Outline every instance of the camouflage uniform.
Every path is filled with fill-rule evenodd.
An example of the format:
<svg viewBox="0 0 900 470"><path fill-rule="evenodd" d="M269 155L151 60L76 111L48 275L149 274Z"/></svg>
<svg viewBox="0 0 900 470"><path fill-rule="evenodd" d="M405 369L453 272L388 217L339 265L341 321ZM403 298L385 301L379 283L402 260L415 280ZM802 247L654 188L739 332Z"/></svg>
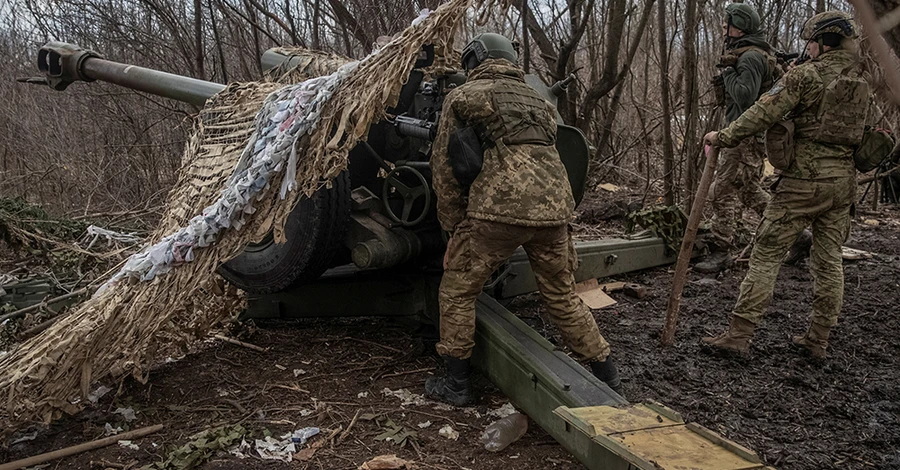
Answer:
<svg viewBox="0 0 900 470"><path fill-rule="evenodd" d="M841 246L850 231L850 209L856 194L856 173L852 159L853 147L815 141L812 137L819 124L819 102L826 86L854 63L855 55L848 50L837 49L822 53L818 58L792 69L776 85L738 119L717 135L721 147L734 147L742 140L768 128L787 115L795 124L795 161L783 174L772 201L767 208L759 227L748 274L741 285L739 298L734 308L733 314L755 324L761 320L771 299L782 258L804 228L812 225L813 239L811 270L814 280L812 323L826 327L836 324L843 297L843 278Z"/></svg>
<svg viewBox="0 0 900 470"><path fill-rule="evenodd" d="M577 257L566 225L574 212L574 202L565 169L555 148L556 128L554 108L525 83L522 70L503 59L487 59L472 71L466 83L450 92L445 101L432 156L433 185L437 196L438 216L442 227L452 234L439 294L441 316L439 354L461 359L469 358L474 344L475 302L490 274L520 246L524 247L534 270L539 289L550 313L571 349L583 359L605 360L609 353L609 346L600 333L590 311L574 292L574 274ZM465 126L482 127L494 145L485 150L482 170L470 188L462 187L453 176L447 152L450 131Z"/></svg>
<svg viewBox="0 0 900 470"><path fill-rule="evenodd" d="M757 136L749 136L733 148L722 149L714 182L710 194L710 199L714 214L711 230L717 238L721 249L727 249L733 242L734 232L741 220L744 207L752 209L761 216L770 198L763 186L765 152L761 138ZM739 38L730 44L722 62L734 63L734 67L727 67L722 75L725 100L726 122L730 124L749 108L772 83L770 52L771 48L765 40L763 32L756 32Z"/></svg>

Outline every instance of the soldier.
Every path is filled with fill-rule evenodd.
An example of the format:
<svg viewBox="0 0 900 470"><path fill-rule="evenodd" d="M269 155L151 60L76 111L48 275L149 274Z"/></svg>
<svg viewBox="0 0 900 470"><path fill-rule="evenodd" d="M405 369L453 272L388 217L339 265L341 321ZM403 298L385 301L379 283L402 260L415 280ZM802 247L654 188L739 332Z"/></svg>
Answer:
<svg viewBox="0 0 900 470"><path fill-rule="evenodd" d="M811 323L804 336L795 336L792 342L806 348L817 358L825 358L830 330L837 322L843 297L843 278L841 246L850 231L850 213L856 190L856 173L852 155L861 138L870 95L867 86L855 70L857 28L850 15L836 10L814 15L804 26L800 37L808 41L806 49L811 60L791 70L755 104L724 130L707 134L705 142L727 148L734 147L747 137L755 135L787 116L794 124L794 159L783 173L771 203L767 207L759 227L747 274L740 287L740 291L728 331L702 341L716 348L741 352L747 351L755 328L771 300L782 257L803 229L811 225L813 234L810 270L814 280Z"/></svg>
<svg viewBox="0 0 900 470"><path fill-rule="evenodd" d="M716 175L711 191L710 199L714 214L711 230L711 236L707 238L711 254L693 268L699 272L710 273L720 272L731 267L735 229L740 223L744 206L761 216L770 197L763 187L765 150L760 136L749 135L733 148L722 150ZM771 54L772 48L766 41L759 16L752 6L742 3L733 3L725 6L726 21L723 25L726 49L718 65L724 71L714 80L720 105L725 107L726 124L733 122L773 85L778 67L776 58Z"/></svg>
<svg viewBox="0 0 900 470"><path fill-rule="evenodd" d="M476 299L490 275L520 246L525 248L546 307L569 346L579 358L589 362L592 372L617 392L621 387L615 366L609 357L610 347L602 336L590 311L574 292L574 274L577 258L567 224L573 214L574 202L566 171L555 148L557 128L555 108L524 82L524 73L517 65L518 54L510 41L501 35L487 33L474 37L462 52L462 65L468 72L467 82L451 91L445 100L431 160L439 220L443 229L451 234L444 260L444 272L439 291L440 319L440 340L436 348L447 364L447 376L427 379L425 389L428 396L459 406L470 403L474 399L470 381L470 358L474 344ZM483 153L483 166L469 186L459 182L451 167L456 156L448 151L451 134L464 128L477 128Z"/></svg>

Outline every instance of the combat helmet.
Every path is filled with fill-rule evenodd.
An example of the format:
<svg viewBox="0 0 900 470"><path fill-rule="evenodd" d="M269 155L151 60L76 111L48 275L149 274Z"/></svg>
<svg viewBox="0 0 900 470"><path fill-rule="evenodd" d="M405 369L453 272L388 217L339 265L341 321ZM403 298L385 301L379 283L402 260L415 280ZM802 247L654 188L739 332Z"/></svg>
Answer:
<svg viewBox="0 0 900 470"><path fill-rule="evenodd" d="M490 58L500 58L505 59L516 65L518 59L518 54L511 41L507 38L501 35L493 33L483 33L471 39L462 52L462 57L461 64L464 69L470 70L476 67L484 61Z"/></svg>
<svg viewBox="0 0 900 470"><path fill-rule="evenodd" d="M731 3L726 6L725 10L727 23L748 34L752 34L758 32L761 26L761 20L759 14L751 5L743 3Z"/></svg>
<svg viewBox="0 0 900 470"><path fill-rule="evenodd" d="M851 15L840 11L833 10L817 14L812 17L805 23L801 33L801 39L809 41L814 40L827 33L834 33L853 40L859 36L859 31Z"/></svg>

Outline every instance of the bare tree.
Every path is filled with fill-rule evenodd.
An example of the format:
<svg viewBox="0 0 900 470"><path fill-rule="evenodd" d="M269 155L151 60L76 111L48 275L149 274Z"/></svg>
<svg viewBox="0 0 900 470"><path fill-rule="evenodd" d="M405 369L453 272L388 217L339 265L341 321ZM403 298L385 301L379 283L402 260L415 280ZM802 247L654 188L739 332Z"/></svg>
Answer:
<svg viewBox="0 0 900 470"><path fill-rule="evenodd" d="M669 55L666 11L665 2L661 1L657 6L658 10L657 35L658 43L660 83L662 106L662 135L664 190L664 197L666 205L674 205L675 201L674 164L674 151L671 133L672 129L671 123L673 116L670 99L669 64Z"/></svg>

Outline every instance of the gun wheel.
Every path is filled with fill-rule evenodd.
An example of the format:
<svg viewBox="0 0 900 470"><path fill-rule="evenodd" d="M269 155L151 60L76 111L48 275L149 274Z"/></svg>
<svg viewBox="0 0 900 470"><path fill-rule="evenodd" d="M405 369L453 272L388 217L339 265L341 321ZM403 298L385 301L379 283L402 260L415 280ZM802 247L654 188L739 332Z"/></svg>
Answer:
<svg viewBox="0 0 900 470"><path fill-rule="evenodd" d="M349 214L350 194L349 172L345 171L335 178L331 188L322 188L311 197L301 200L288 217L285 226L286 243L276 244L271 232L260 243L248 245L242 253L220 266L218 272L234 285L250 293L262 294L280 291L296 283L308 282L317 278L331 266L334 255L342 249Z"/></svg>

